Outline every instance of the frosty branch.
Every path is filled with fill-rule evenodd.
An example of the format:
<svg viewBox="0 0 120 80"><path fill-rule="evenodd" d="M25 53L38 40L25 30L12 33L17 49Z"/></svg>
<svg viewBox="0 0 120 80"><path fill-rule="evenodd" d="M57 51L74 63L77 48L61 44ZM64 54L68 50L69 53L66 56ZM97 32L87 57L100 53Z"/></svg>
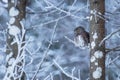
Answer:
<svg viewBox="0 0 120 80"><path fill-rule="evenodd" d="M106 36L100 43L99 46L101 46L104 42L105 41L109 39L111 37L118 32L120 32L120 28L115 31Z"/></svg>
<svg viewBox="0 0 120 80"><path fill-rule="evenodd" d="M37 77L36 76L38 73L41 67L41 66L43 63L46 57L50 47L52 44L55 33L57 26L58 21L57 20L54 26L53 32L51 38L51 39L47 48L46 51L45 51L43 56L39 64L38 63L38 68L33 76L31 80L33 80Z"/></svg>
<svg viewBox="0 0 120 80"><path fill-rule="evenodd" d="M55 61L57 60L53 60L55 66L59 68L62 72L64 74L68 77L75 80L80 80L78 78L73 76L74 75L71 75L64 71L62 67Z"/></svg>

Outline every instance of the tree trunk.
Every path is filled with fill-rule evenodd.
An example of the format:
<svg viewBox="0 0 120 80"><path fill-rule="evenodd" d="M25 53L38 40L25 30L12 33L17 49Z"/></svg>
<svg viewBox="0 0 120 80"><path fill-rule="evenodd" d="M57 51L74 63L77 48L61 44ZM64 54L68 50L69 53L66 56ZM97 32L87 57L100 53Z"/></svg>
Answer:
<svg viewBox="0 0 120 80"><path fill-rule="evenodd" d="M90 17L91 15L90 20L90 50L91 48L90 55L90 80L105 80L105 43L103 43L100 47L99 45L102 39L104 38L105 34L105 24L104 26L105 21L103 20L102 15L104 15L105 7L105 5L104 0L90 0L90 7L91 11L90 9L91 14Z"/></svg>
<svg viewBox="0 0 120 80"><path fill-rule="evenodd" d="M7 52L6 50L7 56L7 66L6 64L7 69L4 79L5 80L25 80L25 74L23 70L24 62L23 54L24 54L23 48L24 44L23 42L25 41L25 35L24 31L25 32L21 23L21 21L25 18L25 14L26 0L8 0L8 7L9 19L8 26L7 41Z"/></svg>

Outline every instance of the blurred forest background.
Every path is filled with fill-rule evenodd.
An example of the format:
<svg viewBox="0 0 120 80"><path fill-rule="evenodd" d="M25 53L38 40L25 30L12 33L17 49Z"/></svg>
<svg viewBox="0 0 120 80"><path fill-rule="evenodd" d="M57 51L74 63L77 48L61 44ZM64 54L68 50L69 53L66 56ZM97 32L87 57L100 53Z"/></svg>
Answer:
<svg viewBox="0 0 120 80"><path fill-rule="evenodd" d="M74 29L79 26L83 26L89 33L89 21L88 19L90 14L88 13L90 12L89 5L89 0L29 0L27 1L26 12L26 17L24 21L23 22L25 26L26 33L25 35L25 39L28 43L25 49L25 65L24 70L26 74L27 80L31 80L31 79L35 73L45 53L47 53L46 57L42 64L42 65L36 77L36 80L73 80L72 77L79 78L79 80L88 80L89 78L89 61L90 63L89 57L90 57L89 53L89 49L81 49L77 47L67 39L65 38L66 36L71 39L73 40L74 36ZM113 32L117 31L116 33L109 38L106 42L106 48L112 49L117 46L117 50L110 51L108 55L107 53L106 60L106 80L120 80L120 0L105 0L105 16L107 20L106 21L105 25L106 31L106 35L108 35L112 33ZM0 80L2 80L5 74L6 70L6 45L7 47L6 41L6 37L8 25L7 24L9 17L7 9L8 3L7 5L7 0L0 0Z"/></svg>

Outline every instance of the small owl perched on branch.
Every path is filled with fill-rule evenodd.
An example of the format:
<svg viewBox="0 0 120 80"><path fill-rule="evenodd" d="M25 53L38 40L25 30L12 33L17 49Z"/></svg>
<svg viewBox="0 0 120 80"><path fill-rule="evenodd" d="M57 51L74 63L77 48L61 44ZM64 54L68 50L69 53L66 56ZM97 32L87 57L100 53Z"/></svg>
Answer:
<svg viewBox="0 0 120 80"><path fill-rule="evenodd" d="M74 29L74 31L75 39L74 37L75 45L78 47L83 48L87 46L88 46L88 45L90 42L89 33L85 31L86 30L82 27L80 26Z"/></svg>

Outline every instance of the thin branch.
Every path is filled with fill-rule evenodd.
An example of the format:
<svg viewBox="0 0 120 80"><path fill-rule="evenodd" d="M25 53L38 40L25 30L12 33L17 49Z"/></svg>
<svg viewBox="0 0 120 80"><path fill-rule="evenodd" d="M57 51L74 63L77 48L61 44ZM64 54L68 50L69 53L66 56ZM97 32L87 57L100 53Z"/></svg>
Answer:
<svg viewBox="0 0 120 80"><path fill-rule="evenodd" d="M85 19L86 18L82 18L71 13L64 10L60 8L59 8L50 2L46 0L43 1L45 1L52 6L54 6L52 7L59 11L64 13L75 18L81 19Z"/></svg>
<svg viewBox="0 0 120 80"><path fill-rule="evenodd" d="M49 79L51 75L50 74L46 77L45 78L44 80L48 80L48 77Z"/></svg>
<svg viewBox="0 0 120 80"><path fill-rule="evenodd" d="M118 56L115 58L106 65L108 66L113 63L119 58L120 58L120 56Z"/></svg>
<svg viewBox="0 0 120 80"><path fill-rule="evenodd" d="M80 80L78 78L73 76L74 75L69 74L66 72L64 70L56 61L57 60L53 60L55 66L59 68L62 72L64 74L68 77L75 80Z"/></svg>
<svg viewBox="0 0 120 80"><path fill-rule="evenodd" d="M47 14L51 12L52 10L52 12L56 10L54 9L50 9L46 11L41 11L37 12L39 11L34 11L34 10L28 7L26 9L28 10L26 12L29 14ZM64 2L64 0L63 0L59 3L57 3L59 4L55 6L60 7Z"/></svg>
<svg viewBox="0 0 120 80"><path fill-rule="evenodd" d="M66 36L64 36L67 40L75 45L77 44L75 43L74 40L71 39Z"/></svg>
<svg viewBox="0 0 120 80"><path fill-rule="evenodd" d="M106 36L100 43L99 46L100 46L107 40L115 34L120 31L120 28L115 31Z"/></svg>
<svg viewBox="0 0 120 80"><path fill-rule="evenodd" d="M78 0L74 0L73 4L72 5L69 9L69 13L70 12L72 8L75 4L77 1Z"/></svg>
<svg viewBox="0 0 120 80"><path fill-rule="evenodd" d="M53 20L51 20L47 22L40 24L36 25L26 29L26 31L33 30L31 29L36 29L38 27L46 25L57 21L65 18L71 15L67 14L66 15ZM85 7L81 8L79 8L75 11L72 13L74 14L87 7L86 5ZM88 18L83 18L86 19ZM70 12L69 11L69 13L70 13Z"/></svg>
<svg viewBox="0 0 120 80"><path fill-rule="evenodd" d="M75 66L72 70L72 76L74 76ZM71 79L74 80L74 78Z"/></svg>
<svg viewBox="0 0 120 80"><path fill-rule="evenodd" d="M54 28L50 42L42 58L42 59L38 65L38 68L33 76L31 80L35 80L36 77L41 67L41 66L43 63L46 57L50 47L52 44L51 44L53 40L53 36L55 35L56 28L58 21L56 21L56 23L54 27Z"/></svg>
<svg viewBox="0 0 120 80"><path fill-rule="evenodd" d="M81 80L81 70L79 68L78 72L79 80Z"/></svg>
<svg viewBox="0 0 120 80"><path fill-rule="evenodd" d="M118 47L115 47L111 49L106 49L106 51L107 53L113 51L120 51L120 46L116 46Z"/></svg>

